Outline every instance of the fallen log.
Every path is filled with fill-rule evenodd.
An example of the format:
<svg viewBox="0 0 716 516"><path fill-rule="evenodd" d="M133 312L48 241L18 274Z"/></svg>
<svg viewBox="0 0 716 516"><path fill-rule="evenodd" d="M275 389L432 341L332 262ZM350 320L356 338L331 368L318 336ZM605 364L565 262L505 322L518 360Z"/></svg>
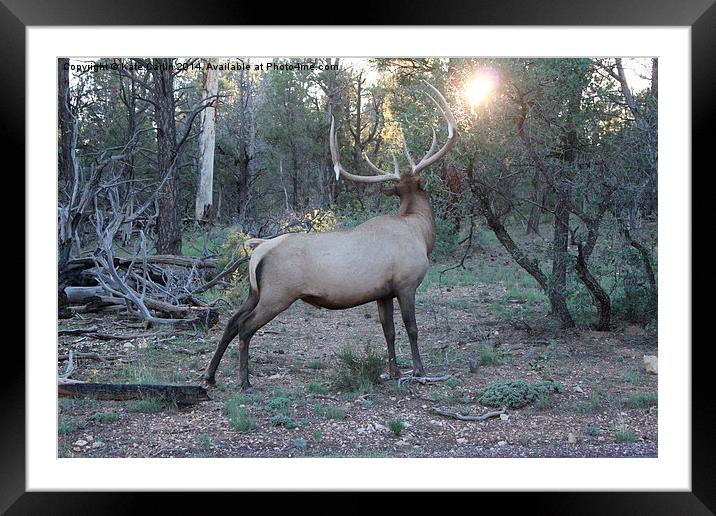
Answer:
<svg viewBox="0 0 716 516"><path fill-rule="evenodd" d="M87 383L74 381L58 380L58 397L87 398L101 400L116 400L123 401L137 399L158 398L181 405L188 405L210 400L205 388L201 386L189 385L162 385L140 384L121 384Z"/></svg>
<svg viewBox="0 0 716 516"><path fill-rule="evenodd" d="M217 264L218 260L214 258L198 258L175 255L150 255L146 257L146 263L151 264L171 265L184 267L211 268L215 268ZM68 266L74 269L82 269L91 268L95 265L93 260L90 256L89 258L76 258L68 261ZM132 263L133 259L114 256L113 262L117 266L128 265ZM134 259L135 264L141 263L144 259Z"/></svg>

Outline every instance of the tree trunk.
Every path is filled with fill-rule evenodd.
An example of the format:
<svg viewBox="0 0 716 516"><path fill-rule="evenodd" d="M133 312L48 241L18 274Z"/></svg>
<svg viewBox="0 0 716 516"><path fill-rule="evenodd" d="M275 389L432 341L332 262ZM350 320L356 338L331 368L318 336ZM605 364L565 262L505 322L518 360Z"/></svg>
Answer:
<svg viewBox="0 0 716 516"><path fill-rule="evenodd" d="M598 331L609 331L610 327L611 309L611 302L609 296L596 279L588 270L584 251L580 242L578 246L578 255L576 263L576 271L580 279L590 292L598 311L599 320L595 329Z"/></svg>
<svg viewBox="0 0 716 516"><path fill-rule="evenodd" d="M202 112L202 131L199 142L199 179L195 207L195 219L205 224L211 224L213 216L212 212L213 198L213 169L214 165L215 129L218 99L214 98L213 103ZM205 61L205 75L202 98L216 97L218 90L218 71L216 67L219 62L215 57Z"/></svg>
<svg viewBox="0 0 716 516"><path fill-rule="evenodd" d="M72 118L69 105L69 58L58 58L58 113L59 145L58 176L61 181L69 181L72 177L72 166L70 157L72 136Z"/></svg>
<svg viewBox="0 0 716 516"><path fill-rule="evenodd" d="M157 250L158 254L181 254L181 240L177 165L175 111L172 62L171 58L153 59L153 63L157 68L152 71L154 87L155 121L157 128L157 139L159 178L168 173L169 177L158 194L159 213L157 220L158 232Z"/></svg>
<svg viewBox="0 0 716 516"><path fill-rule="evenodd" d="M550 280L550 290L549 295L553 312L560 318L562 328L575 327L575 325L566 303L566 287L567 253L569 241L569 205L566 192L558 191L555 208L553 245L552 250L552 274Z"/></svg>

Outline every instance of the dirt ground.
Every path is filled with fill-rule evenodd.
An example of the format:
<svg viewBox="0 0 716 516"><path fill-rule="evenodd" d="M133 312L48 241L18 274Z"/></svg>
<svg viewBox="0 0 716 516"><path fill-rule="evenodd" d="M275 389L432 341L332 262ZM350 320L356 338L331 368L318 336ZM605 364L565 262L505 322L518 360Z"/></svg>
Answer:
<svg viewBox="0 0 716 516"><path fill-rule="evenodd" d="M58 400L58 456L64 457L657 457L657 375L644 371L643 355L657 355L657 336L637 326L621 324L612 332L596 332L585 327L561 331L547 315L548 305L539 293L514 275L500 273L508 264L501 255L466 261L467 269L459 269L441 278L432 271L418 294L417 313L421 353L429 376L451 375L447 382L400 384L386 377L370 392L339 392L331 387L341 349L347 345L362 353L368 343L387 360L385 343L374 303L344 311L318 310L298 302L254 336L250 350L251 380L257 394L245 395L238 393L237 343L230 346L217 372L217 387L208 389L211 400L187 407L125 401ZM147 329L119 314L61 320L60 329L98 326L100 331L127 338L100 340L85 336L59 336L58 354L96 353L100 357L76 359L73 378L92 382L197 384L231 313L227 308L217 325L208 331ZM480 415L496 409L478 402L480 391L494 381L524 380L532 383L546 379L558 381L562 388L547 399L483 421L463 421L435 413L437 408L465 415ZM410 370L410 350L396 303L396 346L400 368ZM479 357L483 361L472 373L468 362ZM440 271L453 263L432 265L433 271ZM66 361L58 360L58 373L64 372Z"/></svg>

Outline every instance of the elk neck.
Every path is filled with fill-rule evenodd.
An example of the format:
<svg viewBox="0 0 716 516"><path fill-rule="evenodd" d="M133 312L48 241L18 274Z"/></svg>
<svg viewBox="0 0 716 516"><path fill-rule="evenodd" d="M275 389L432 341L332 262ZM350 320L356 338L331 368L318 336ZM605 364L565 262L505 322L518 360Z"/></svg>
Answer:
<svg viewBox="0 0 716 516"><path fill-rule="evenodd" d="M405 194L400 197L400 206L399 215L409 221L423 237L426 245L426 252L429 255L433 247L436 233L434 214L429 197L426 192L420 190Z"/></svg>

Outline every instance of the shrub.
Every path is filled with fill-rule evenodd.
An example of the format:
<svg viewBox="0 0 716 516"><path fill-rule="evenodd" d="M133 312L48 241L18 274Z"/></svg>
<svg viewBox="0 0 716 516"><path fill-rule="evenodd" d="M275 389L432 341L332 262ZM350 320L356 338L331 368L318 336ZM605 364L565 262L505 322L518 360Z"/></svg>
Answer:
<svg viewBox="0 0 716 516"><path fill-rule="evenodd" d="M492 365L497 365L499 362L498 354L492 346L487 345L483 345L480 349L480 364L485 366Z"/></svg>
<svg viewBox="0 0 716 516"><path fill-rule="evenodd" d="M101 424L106 423L113 422L117 420L119 416L116 412L97 412L92 415L92 418L96 424Z"/></svg>
<svg viewBox="0 0 716 516"><path fill-rule="evenodd" d="M588 425L585 430L586 434L592 437L595 437L599 435L600 431L599 427L591 425Z"/></svg>
<svg viewBox="0 0 716 516"><path fill-rule="evenodd" d="M380 382L380 377L385 365L383 356L379 354L368 344L362 353L357 353L353 348L346 346L339 352L337 369L332 376L332 385L337 390L342 390L352 392L368 392L372 390L373 386Z"/></svg>
<svg viewBox="0 0 716 516"><path fill-rule="evenodd" d="M637 393L631 394L628 398L626 402L627 406L631 408L646 408L652 406L657 405L658 399L657 393L653 392L649 392L647 393Z"/></svg>
<svg viewBox="0 0 716 516"><path fill-rule="evenodd" d="M127 409L129 412L150 413L157 413L162 411L166 407L166 403L164 400L157 398L149 398L133 402L127 405Z"/></svg>
<svg viewBox="0 0 716 516"><path fill-rule="evenodd" d="M327 394L328 390L327 389L324 385L317 383L310 383L307 388L309 393L314 394Z"/></svg>
<svg viewBox="0 0 716 516"><path fill-rule="evenodd" d="M296 423L290 416L283 414L279 413L272 416L271 421L272 426L283 426L288 429L292 429L297 427Z"/></svg>
<svg viewBox="0 0 716 516"><path fill-rule="evenodd" d="M235 430L241 432L248 432L258 427L258 424L256 420L248 415L245 408L241 406L241 399L235 395L228 399L225 403L224 408L229 420L230 426Z"/></svg>
<svg viewBox="0 0 716 516"><path fill-rule="evenodd" d="M345 408L332 406L326 409L325 414L326 418L331 419L342 419L346 417L346 412Z"/></svg>
<svg viewBox="0 0 716 516"><path fill-rule="evenodd" d="M615 441L618 443L632 443L636 442L636 436L634 432L630 429L624 425L622 425L616 428L615 435Z"/></svg>
<svg viewBox="0 0 716 516"><path fill-rule="evenodd" d="M58 424L58 434L65 434L73 432L77 430L77 426L75 422L70 420L61 420Z"/></svg>
<svg viewBox="0 0 716 516"><path fill-rule="evenodd" d="M405 428L405 424L401 419L395 418L388 421L388 428L396 435L400 435Z"/></svg>
<svg viewBox="0 0 716 516"><path fill-rule="evenodd" d="M531 384L523 380L516 380L507 382L499 381L495 381L482 390L479 401L485 405L496 407L520 408L541 399L540 405L544 407L545 401L554 392L559 392L561 389L559 382L549 381L542 381L535 384Z"/></svg>

